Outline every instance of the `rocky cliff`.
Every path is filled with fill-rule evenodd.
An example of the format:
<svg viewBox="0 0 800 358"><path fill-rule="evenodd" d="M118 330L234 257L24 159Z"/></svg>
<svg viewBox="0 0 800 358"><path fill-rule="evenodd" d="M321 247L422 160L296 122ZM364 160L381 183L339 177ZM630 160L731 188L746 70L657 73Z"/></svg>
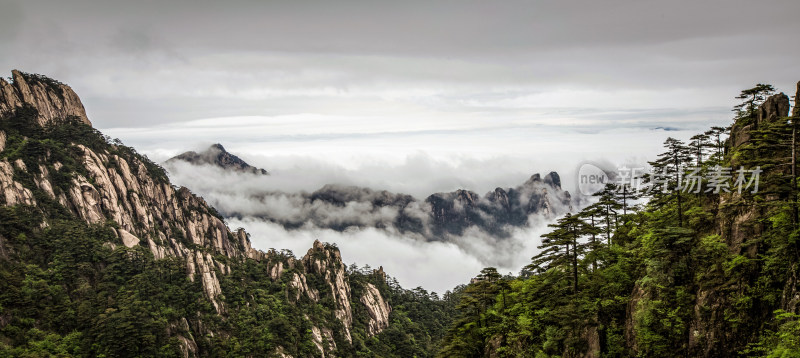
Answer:
<svg viewBox="0 0 800 358"><path fill-rule="evenodd" d="M249 236L243 229L231 231L216 210L187 189L174 187L169 181L164 170L117 141L107 142L99 132L93 130L77 95L67 86L47 78L13 71L14 83L0 82L0 207L24 205L40 209L45 215L42 228L64 218L73 217L90 225L112 226L115 239L106 243L112 248L145 249L157 260L178 259L184 262L188 278L201 286L205 297L222 321L230 315L226 302L232 299L222 279L249 265L263 266L269 274L268 279L284 289L291 303L304 310L331 309L335 322L322 317L307 315L314 340L323 356L337 349L335 337L340 333L343 338L338 344L351 344L353 326L352 305L363 305L374 314L368 327L359 328L376 335L387 327L390 308L377 290L370 290L361 297L352 297L349 280L337 248L319 242L300 260L274 251L262 252L251 247ZM206 327L203 322L191 317L182 317L167 330L181 341L185 357L199 354L195 337L226 334ZM4 238L0 235L0 259L9 257ZM280 348L280 356L290 356ZM244 297L249 306L251 297Z"/></svg>
<svg viewBox="0 0 800 358"><path fill-rule="evenodd" d="M377 288L372 284L368 283L366 286L365 293L360 299L361 303L365 305L369 314L368 334L372 336L376 335L389 326L389 315L391 312L391 308L384 300Z"/></svg>
<svg viewBox="0 0 800 358"><path fill-rule="evenodd" d="M91 125L80 99L77 95L69 86L44 76L29 74L14 70L12 74L12 82L8 83L0 77L0 116L8 115L15 111L18 106L29 105L37 109L39 114L37 118L38 123L43 126L71 117L75 117L83 123Z"/></svg>

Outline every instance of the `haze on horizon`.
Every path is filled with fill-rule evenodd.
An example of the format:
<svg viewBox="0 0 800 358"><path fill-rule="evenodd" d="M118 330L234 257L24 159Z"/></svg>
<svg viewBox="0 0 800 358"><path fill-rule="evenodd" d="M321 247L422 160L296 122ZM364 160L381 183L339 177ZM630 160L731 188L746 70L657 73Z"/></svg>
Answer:
<svg viewBox="0 0 800 358"><path fill-rule="evenodd" d="M417 195L466 188L482 193L497 186L512 187L534 173L561 172L567 189L572 190L570 177L582 161L641 162L652 159L667 136L685 138L712 125L729 125L736 93L757 83L768 83L791 95L800 76L797 64L800 3L791 0L745 1L466 1L197 1L79 1L0 0L0 68L45 74L68 84L79 94L95 127L157 160L217 142L254 164L274 173L308 178L296 181L294 190L317 190L319 183L336 181ZM473 275L482 261L453 251L399 245L396 237L385 237L383 253L370 246L351 256L353 262L365 263L361 258L404 252L394 265L416 262L421 268L401 283L440 290ZM300 246L327 233L305 232L293 237L271 227L245 222L278 242ZM456 264L430 265L436 254L460 258L467 269ZM451 278L430 279L436 270ZM353 242L369 242L369 231ZM536 233L524 232L521 237L536 237Z"/></svg>

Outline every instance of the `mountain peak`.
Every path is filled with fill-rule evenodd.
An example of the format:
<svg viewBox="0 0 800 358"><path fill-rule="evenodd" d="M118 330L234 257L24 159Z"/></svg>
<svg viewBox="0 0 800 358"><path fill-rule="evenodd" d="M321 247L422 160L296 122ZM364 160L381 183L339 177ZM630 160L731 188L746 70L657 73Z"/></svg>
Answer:
<svg viewBox="0 0 800 358"><path fill-rule="evenodd" d="M543 177L538 173L534 174L522 185L528 187L529 187L542 183L557 189L561 189L561 180L559 175L556 171L552 171Z"/></svg>
<svg viewBox="0 0 800 358"><path fill-rule="evenodd" d="M196 165L213 165L228 170L240 172L264 175L269 175L268 171L250 165L239 157L229 152L219 143L215 143L204 151L199 153L192 151L185 152L170 159L165 162L168 164L181 161Z"/></svg>
<svg viewBox="0 0 800 358"><path fill-rule="evenodd" d="M35 108L38 112L37 121L40 126L46 126L63 121L69 118L76 118L81 122L91 126L83 105L76 93L68 86L58 81L42 75L25 73L18 70L12 70L12 79L10 83L0 77L0 116L11 115L19 108L27 106Z"/></svg>
<svg viewBox="0 0 800 358"><path fill-rule="evenodd" d="M558 173L553 171L553 172L548 173L544 178L543 182L550 185L553 187L561 189L561 182L560 177Z"/></svg>
<svg viewBox="0 0 800 358"><path fill-rule="evenodd" d="M223 146L219 143L215 143L210 146L210 149L215 149L224 152L228 153L227 152Z"/></svg>

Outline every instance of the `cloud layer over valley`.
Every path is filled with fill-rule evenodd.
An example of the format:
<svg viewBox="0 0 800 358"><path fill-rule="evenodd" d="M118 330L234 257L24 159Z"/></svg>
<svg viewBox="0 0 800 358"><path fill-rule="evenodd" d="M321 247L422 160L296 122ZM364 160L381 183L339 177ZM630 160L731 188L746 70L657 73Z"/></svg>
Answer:
<svg viewBox="0 0 800 358"><path fill-rule="evenodd" d="M183 161L171 161L166 165L174 182L186 186L202 196L225 215L233 228L244 227L251 233L254 246L263 249L290 249L299 254L303 253L315 239L338 243L347 263L381 265L404 285L415 287L421 285L427 289L442 292L468 280L484 267L494 266L505 272L517 273L535 253L539 238L549 220L570 210L571 201L568 194L560 190L558 174L538 175L500 190L482 194L465 191L450 192L420 197L357 186L360 181L345 169L329 166L315 172L314 166L305 166L297 172L279 170L271 175L261 175L221 168L213 165L196 165ZM316 186L317 190L309 191L304 188ZM444 165L440 170L455 169Z"/></svg>

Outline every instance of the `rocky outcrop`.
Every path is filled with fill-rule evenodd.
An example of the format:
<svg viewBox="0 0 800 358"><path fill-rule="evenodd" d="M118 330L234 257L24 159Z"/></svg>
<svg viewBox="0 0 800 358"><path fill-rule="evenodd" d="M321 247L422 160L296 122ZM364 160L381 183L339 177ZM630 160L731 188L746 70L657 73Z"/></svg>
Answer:
<svg viewBox="0 0 800 358"><path fill-rule="evenodd" d="M188 261L190 278L194 281L198 276L202 283L205 293L209 298L216 311L220 313L224 312L224 308L218 297L222 293L219 280L216 274L217 270L220 266L212 257L209 252L204 254L199 251L189 251Z"/></svg>
<svg viewBox="0 0 800 358"><path fill-rule="evenodd" d="M753 129L753 125L751 123L750 125L740 126L732 126L731 131L730 141L733 147L737 147L742 145L742 144L746 143L750 140L752 136L751 134Z"/></svg>
<svg viewBox="0 0 800 358"><path fill-rule="evenodd" d="M70 118L75 118L86 124L91 125L80 99L74 91L68 86L59 82L43 76L29 74L14 70L12 74L13 80L10 84L0 77L0 116L10 115L20 106L29 105L37 109L39 115L37 119L40 125L44 126Z"/></svg>
<svg viewBox="0 0 800 358"><path fill-rule="evenodd" d="M729 140L729 144L731 148L735 148L747 143L751 140L754 130L759 129L763 124L774 122L782 118L789 116L790 106L790 101L788 96L783 93L780 93L769 97L756 109L754 118L748 117L742 118L735 123L731 128L731 132ZM793 113L794 116L800 115L800 109L797 108L797 98L795 98L795 107ZM739 165L734 160L731 161L733 165ZM800 93L800 83L798 83L798 93Z"/></svg>
<svg viewBox="0 0 800 358"><path fill-rule="evenodd" d="M379 269L375 270L374 271L374 275L376 275L379 281L382 282L386 282L387 278L386 274L382 266L379 266Z"/></svg>
<svg viewBox="0 0 800 358"><path fill-rule="evenodd" d="M32 192L20 183L14 180L14 175L15 167L7 161L4 160L0 162L0 193L3 197L0 197L5 205L16 205L20 204L27 205L37 205ZM17 170L24 170L24 169L17 167Z"/></svg>
<svg viewBox="0 0 800 358"><path fill-rule="evenodd" d="M325 283L329 286L331 297L335 303L334 314L344 327L343 335L347 341L352 342L350 330L352 326L353 320L352 312L350 302L351 288L346 278L345 267L343 263L338 249L329 247L316 240L311 248L303 258L302 262L307 273L319 275L324 278Z"/></svg>
<svg viewBox="0 0 800 358"><path fill-rule="evenodd" d="M7 138L5 132L0 130L0 152L3 152L5 148L6 144L6 140Z"/></svg>
<svg viewBox="0 0 800 358"><path fill-rule="evenodd" d="M361 303L365 306L370 317L367 329L368 336L373 336L381 332L389 326L389 315L391 311L391 307L384 301L382 296L376 287L368 282L365 287L365 291L360 300Z"/></svg>
<svg viewBox="0 0 800 358"><path fill-rule="evenodd" d="M312 326L312 340L321 353L323 358L326 358L326 353L336 349L336 345L333 338L333 334L331 330L327 328L320 328L316 326Z"/></svg>
<svg viewBox="0 0 800 358"><path fill-rule="evenodd" d="M559 189L561 188L561 180L559 174L555 172L550 172L544 177L543 182L548 185Z"/></svg>
<svg viewBox="0 0 800 358"><path fill-rule="evenodd" d="M305 295L307 297L314 302L319 302L319 292L315 289L309 286L306 279L305 275L294 273L291 280L289 284L295 291L294 301L299 301L301 297Z"/></svg>
<svg viewBox="0 0 800 358"><path fill-rule="evenodd" d="M227 170L231 170L236 172L263 175L269 175L268 171L250 165L237 156L226 151L224 147L220 144L214 144L204 151L199 153L193 151L185 152L166 161L165 165L169 167L179 162L186 162L195 165L212 165Z"/></svg>
<svg viewBox="0 0 800 358"><path fill-rule="evenodd" d="M431 195L426 199L426 203L430 205L432 214L433 222L439 226L447 226L467 227L477 223L479 218L476 211L481 198L478 194L467 190L460 189L451 193L443 193Z"/></svg>
<svg viewBox="0 0 800 358"><path fill-rule="evenodd" d="M292 358L294 357L290 355L285 352L285 348L280 346L278 346L275 351L274 354L275 357L280 358Z"/></svg>
<svg viewBox="0 0 800 358"><path fill-rule="evenodd" d="M757 118L759 124L766 122L774 122L780 118L788 116L790 107L789 97L783 93L781 93L769 97L758 107Z"/></svg>
<svg viewBox="0 0 800 358"><path fill-rule="evenodd" d="M117 231L119 236L123 242L123 243L126 247L131 248L138 245L140 241L141 240L137 237L122 229L118 229Z"/></svg>
<svg viewBox="0 0 800 358"><path fill-rule="evenodd" d="M753 131L758 129L764 124L776 121L781 118L789 116L790 102L788 96L783 93L780 93L769 97L756 109L754 118L748 117L743 118L732 125L729 141L732 148L738 147L750 141ZM799 111L795 105L795 112Z"/></svg>
<svg viewBox="0 0 800 358"><path fill-rule="evenodd" d="M71 181L73 185L68 192L68 196L70 201L70 205L78 215L88 223L92 224L104 222L105 216L99 202L101 199L100 195L96 188L84 177L79 175ZM128 228L133 228L129 224Z"/></svg>
<svg viewBox="0 0 800 358"><path fill-rule="evenodd" d="M312 248L298 262L287 256L284 260L273 260L279 255L270 250L269 276L274 280L279 280L285 270L292 274L287 283L290 288L287 293L292 302L333 302L333 315L341 324L335 325L344 329L335 332L321 322L311 321L313 342L324 356L335 353L337 343L342 344L353 343L352 332L354 321L352 308L354 304L362 304L370 318L365 329L369 337L378 334L389 326L389 315L392 309L374 284L364 283L363 293L356 302L351 299L352 291L346 271L339 251L335 246L315 241ZM386 279L382 269L374 271L376 277Z"/></svg>
<svg viewBox="0 0 800 358"><path fill-rule="evenodd" d="M198 348L197 344L191 333L191 330L188 321L184 317L175 322L170 323L167 328L167 336L174 337L180 342L181 353L184 358L195 357L197 356Z"/></svg>
<svg viewBox="0 0 800 358"><path fill-rule="evenodd" d="M267 255L265 252L252 248L250 240L249 235L243 228L239 228L236 232L235 236L238 242L243 249L243 251L246 257L258 261L262 261L266 260ZM272 280L276 279L274 276Z"/></svg>
<svg viewBox="0 0 800 358"><path fill-rule="evenodd" d="M279 262L273 266L272 267L269 272L270 272L270 278L275 281L281 278L283 271L283 262Z"/></svg>
<svg viewBox="0 0 800 358"><path fill-rule="evenodd" d="M507 192L503 188L498 187L492 192L488 193L486 197L489 201L494 203L499 206L502 210L510 212L512 209L509 197Z"/></svg>

